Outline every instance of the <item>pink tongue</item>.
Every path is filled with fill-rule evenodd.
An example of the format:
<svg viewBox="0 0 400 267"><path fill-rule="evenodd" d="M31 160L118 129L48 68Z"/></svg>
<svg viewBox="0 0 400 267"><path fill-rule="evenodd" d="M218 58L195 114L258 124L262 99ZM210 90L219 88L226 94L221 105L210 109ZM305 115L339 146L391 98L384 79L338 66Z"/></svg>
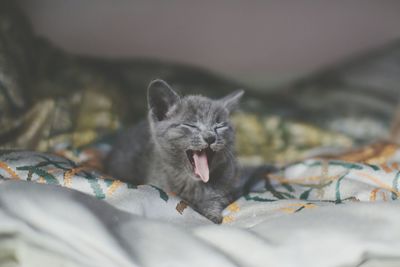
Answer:
<svg viewBox="0 0 400 267"><path fill-rule="evenodd" d="M203 151L201 152L195 152L193 155L195 165L194 167L194 171L196 175L200 176L203 182L207 183L209 179L209 169L208 165L207 156L205 152Z"/></svg>

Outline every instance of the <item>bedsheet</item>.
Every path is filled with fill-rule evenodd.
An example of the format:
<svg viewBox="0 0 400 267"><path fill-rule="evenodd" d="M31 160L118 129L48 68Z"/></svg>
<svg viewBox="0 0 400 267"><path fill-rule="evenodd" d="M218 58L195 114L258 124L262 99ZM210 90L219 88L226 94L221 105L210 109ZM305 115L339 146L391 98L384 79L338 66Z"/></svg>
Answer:
<svg viewBox="0 0 400 267"><path fill-rule="evenodd" d="M400 266L400 222L398 181L400 177L399 164L399 149L390 143L391 153L386 153L385 161L377 162L379 157L366 159L362 163L329 158L314 158L291 164L274 173L266 175L251 191L229 205L224 211L223 225L215 225L194 211L181 199L150 185L136 186L120 182L65 158L44 153L25 151L3 151L0 156L0 247L0 261L6 266L54 266L61 263L65 266L310 266Z"/></svg>

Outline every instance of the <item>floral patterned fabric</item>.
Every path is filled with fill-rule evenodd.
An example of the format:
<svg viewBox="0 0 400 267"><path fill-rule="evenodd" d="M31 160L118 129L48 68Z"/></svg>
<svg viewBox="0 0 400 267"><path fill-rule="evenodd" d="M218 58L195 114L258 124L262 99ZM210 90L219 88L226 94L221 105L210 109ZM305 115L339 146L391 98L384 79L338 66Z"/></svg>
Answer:
<svg viewBox="0 0 400 267"><path fill-rule="evenodd" d="M29 247L39 240L32 238L32 233L38 229L43 232L58 228L61 234L65 229L56 221L52 226L54 212L68 206L70 210L80 209L97 204L96 208L85 211L81 220L95 212L95 222L91 219L74 226L75 217L67 217L70 226L80 232L89 226L97 231L97 236L110 235L111 240L124 236L126 240L116 247L109 240L102 244L101 255L93 259L92 264L102 258L107 262L112 259L126 263L118 266L159 266L160 262L168 261L175 266L188 264L197 259L194 265L207 262L207 266L264 266L266 260L275 266L362 266L373 262L383 267L387 263L398 263L400 244L395 233L400 231L400 217L392 215L398 208L400 169L400 147L391 143L380 143L338 156L338 159L316 158L288 165L278 172L265 174L264 178L251 191L229 205L223 212L224 217L223 224L230 228L213 226L209 221L191 209L186 203L175 196L150 185L136 186L113 180L90 167L78 164L65 158L43 153L24 151L3 151L0 156L0 175L4 185L0 185L0 190L7 189L0 198L0 211L16 205L35 210L37 206L47 207L46 194L56 194L58 204L36 219L25 219L26 214L38 214L29 212L18 216L18 225L24 222L37 225L31 230L15 228L29 238L30 242L17 236L13 238L26 245L19 247L8 247L7 253L0 254L0 259L27 261L29 253L21 253L24 247ZM149 253L121 255L132 249L141 251L137 242L127 237L138 231L142 231L143 238L149 242L158 238L159 233L146 230L146 225L155 224L164 236L186 253L210 253L208 249L214 249L212 255L203 259L180 257L173 253L150 252L157 261L148 259ZM68 262L77 257L78 262L94 256L90 252L91 244L79 243L83 246L79 256L74 251L66 254L67 248L51 257L64 257L61 262ZM105 230L100 230L95 224L105 224L108 218L119 218L123 216L123 220L118 219ZM67 237L57 233L52 242L66 247ZM54 249L45 245L36 257L42 257L42 263L50 259L42 252ZM305 250L295 250L290 240L295 237ZM74 189L93 197L81 197L62 188ZM16 201L11 204L6 192L14 192ZM96 198L112 205L115 210L95 202ZM364 161L350 162L351 157L359 158L364 153ZM46 184L39 188L27 187L28 183ZM7 233L3 225L8 220L0 220L0 232ZM30 201L38 197L38 192L44 196L35 204ZM163 240L158 242L151 247L166 246ZM131 221L130 225L120 228L119 223ZM193 242L190 249L181 246ZM9 212L5 219L15 219ZM95 230L86 230L79 235L84 235ZM131 216L141 216L127 218L120 210ZM323 242L325 246L316 246L316 242ZM93 266L82 262L78 266ZM0 248L8 244L0 241ZM24 212L19 207L14 213ZM9 189L15 183L18 189ZM331 253L334 246L338 254ZM346 156L348 161L339 160ZM170 222L174 230L168 228ZM371 155L371 149L377 152ZM184 230L185 234L177 234ZM236 249L231 246L233 241ZM5 216L0 212L0 218Z"/></svg>
<svg viewBox="0 0 400 267"><path fill-rule="evenodd" d="M391 143L377 143L356 151L352 151L342 155L338 155L336 159L309 159L301 162L288 165L278 172L263 174L264 178L245 195L228 207L225 212L224 223L232 223L237 216L241 217L240 212L242 204L257 202L265 204L283 200L297 200L314 206L323 203L341 204L348 201L388 201L397 200L399 196L398 187L400 176L400 147ZM149 212L154 209L159 210L160 206L172 208L173 217L185 221L185 216L177 216L189 214L191 218L195 212L176 196L152 186L138 186L125 183L107 176L95 169L96 164L91 165L86 161L80 165L66 158L44 153L25 151L3 151L0 156L0 177L7 179L29 181L44 184L57 185L77 190L93 196L99 199L103 199L130 212L134 212L129 203L142 202L148 193L158 195L165 203L161 202L154 207L148 206L149 210L146 214L154 213L156 217L158 212ZM357 155L358 160L363 151L367 153L362 161L352 162L351 157ZM375 150L376 154L370 154L370 150ZM347 161L340 160L347 156ZM87 159L88 155L82 157ZM141 193L137 193L138 188Z"/></svg>

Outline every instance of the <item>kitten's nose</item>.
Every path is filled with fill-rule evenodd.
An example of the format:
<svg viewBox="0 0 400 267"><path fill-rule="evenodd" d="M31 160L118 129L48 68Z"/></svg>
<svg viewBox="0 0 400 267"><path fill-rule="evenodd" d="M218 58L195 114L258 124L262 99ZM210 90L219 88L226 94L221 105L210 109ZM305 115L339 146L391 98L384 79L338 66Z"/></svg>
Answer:
<svg viewBox="0 0 400 267"><path fill-rule="evenodd" d="M202 138L210 145L213 144L216 140L216 136L214 135L207 135Z"/></svg>

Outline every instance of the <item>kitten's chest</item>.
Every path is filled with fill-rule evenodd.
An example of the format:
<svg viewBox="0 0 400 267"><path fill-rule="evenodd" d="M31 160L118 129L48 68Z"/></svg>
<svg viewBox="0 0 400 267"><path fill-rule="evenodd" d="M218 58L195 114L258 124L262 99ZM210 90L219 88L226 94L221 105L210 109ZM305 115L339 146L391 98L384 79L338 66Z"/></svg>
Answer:
<svg viewBox="0 0 400 267"><path fill-rule="evenodd" d="M147 166L147 179L146 183L153 185L162 189L167 192L174 192L173 187L174 186L170 183L171 177L175 176L174 175L172 171L170 169L160 162L156 160L153 160L151 164Z"/></svg>
<svg viewBox="0 0 400 267"><path fill-rule="evenodd" d="M148 170L148 183L156 186L164 190L169 193L179 194L184 191L189 191L196 187L200 187L202 186L200 182L191 179L186 173L174 168L170 166L167 166L161 163L154 163Z"/></svg>

